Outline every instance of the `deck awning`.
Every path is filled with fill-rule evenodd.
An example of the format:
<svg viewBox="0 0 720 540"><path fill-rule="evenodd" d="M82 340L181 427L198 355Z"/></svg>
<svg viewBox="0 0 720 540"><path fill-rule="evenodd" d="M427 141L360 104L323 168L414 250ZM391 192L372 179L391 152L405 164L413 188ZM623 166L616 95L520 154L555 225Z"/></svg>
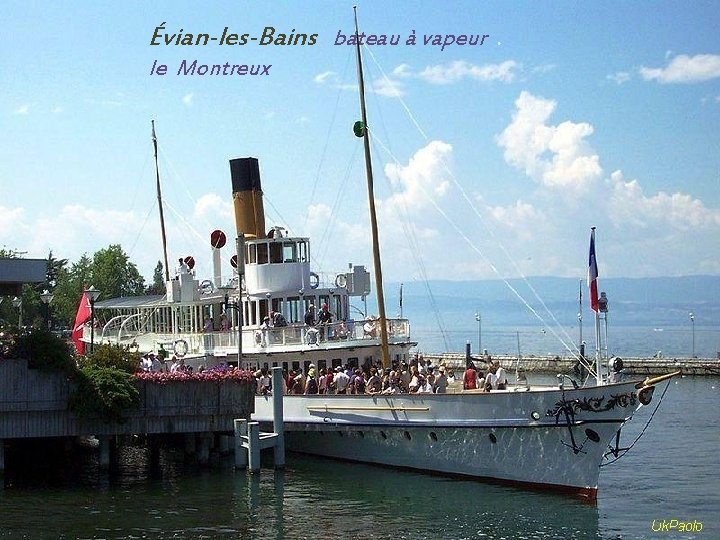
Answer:
<svg viewBox="0 0 720 540"><path fill-rule="evenodd" d="M125 309L148 308L154 308L166 304L166 295L148 295L146 296L121 297L98 301L94 305L95 309Z"/></svg>

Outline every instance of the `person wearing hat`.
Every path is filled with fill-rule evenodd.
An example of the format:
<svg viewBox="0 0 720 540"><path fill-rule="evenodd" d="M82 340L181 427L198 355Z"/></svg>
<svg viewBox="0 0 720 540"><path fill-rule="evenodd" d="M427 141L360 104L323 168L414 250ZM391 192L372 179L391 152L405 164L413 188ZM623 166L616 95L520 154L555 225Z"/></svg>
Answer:
<svg viewBox="0 0 720 540"><path fill-rule="evenodd" d="M269 335L271 327L270 320L270 316L265 316L261 325L260 326L261 335L260 346L262 347L266 347L269 341Z"/></svg>
<svg viewBox="0 0 720 540"><path fill-rule="evenodd" d="M448 379L445 372L445 367L441 365L438 369L438 373L435 382L435 393L447 393Z"/></svg>
<svg viewBox="0 0 720 540"><path fill-rule="evenodd" d="M336 394L346 394L347 390L350 380L349 376L345 373L341 366L335 367L335 374L333 380Z"/></svg>

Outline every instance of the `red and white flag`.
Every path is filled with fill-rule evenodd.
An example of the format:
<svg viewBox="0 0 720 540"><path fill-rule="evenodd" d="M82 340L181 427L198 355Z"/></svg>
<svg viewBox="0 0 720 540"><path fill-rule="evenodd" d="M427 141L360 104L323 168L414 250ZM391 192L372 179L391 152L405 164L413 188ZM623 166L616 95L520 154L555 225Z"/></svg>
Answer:
<svg viewBox="0 0 720 540"><path fill-rule="evenodd" d="M85 355L85 343L81 340L83 333L84 324L91 318L91 311L89 299L84 291L83 293L78 308L72 333L72 340L79 355Z"/></svg>
<svg viewBox="0 0 720 540"><path fill-rule="evenodd" d="M595 228L593 227L591 232L589 254L588 281L588 285L590 292L590 304L593 311L598 312L599 308L598 295L598 287L597 283L598 279L598 271L595 248Z"/></svg>

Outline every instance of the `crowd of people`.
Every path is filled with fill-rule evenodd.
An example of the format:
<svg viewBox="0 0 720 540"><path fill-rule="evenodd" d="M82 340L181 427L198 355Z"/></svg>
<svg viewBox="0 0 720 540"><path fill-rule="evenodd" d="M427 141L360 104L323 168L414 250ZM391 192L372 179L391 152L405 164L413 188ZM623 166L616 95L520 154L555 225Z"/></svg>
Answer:
<svg viewBox="0 0 720 540"><path fill-rule="evenodd" d="M192 372L194 367L186 365L184 358L172 355L169 360L162 354L156 354L152 351L141 356L138 367L140 371L151 372ZM199 371L204 370L200 366Z"/></svg>
<svg viewBox="0 0 720 540"><path fill-rule="evenodd" d="M450 385L457 381L454 371L442 365L436 366L419 356L407 363L394 363L392 367L384 368L380 365L362 368L348 365L319 369L311 363L305 371L283 370L283 393L294 395L333 394L352 394L387 395L407 393L446 393ZM471 363L462 378L463 390L472 390L489 391L506 389L507 379L504 368L497 361L489 363L486 375ZM268 368L262 368L255 373L258 394L263 395L271 393L273 386Z"/></svg>

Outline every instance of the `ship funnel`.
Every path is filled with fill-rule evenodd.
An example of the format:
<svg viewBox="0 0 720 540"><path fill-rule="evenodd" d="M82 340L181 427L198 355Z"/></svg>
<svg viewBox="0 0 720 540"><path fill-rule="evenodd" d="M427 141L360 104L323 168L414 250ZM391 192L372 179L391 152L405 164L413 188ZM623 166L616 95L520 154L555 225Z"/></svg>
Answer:
<svg viewBox="0 0 720 540"><path fill-rule="evenodd" d="M234 210L237 234L243 233L247 236L261 238L265 238L265 223L259 166L257 158L248 157L230 160Z"/></svg>

